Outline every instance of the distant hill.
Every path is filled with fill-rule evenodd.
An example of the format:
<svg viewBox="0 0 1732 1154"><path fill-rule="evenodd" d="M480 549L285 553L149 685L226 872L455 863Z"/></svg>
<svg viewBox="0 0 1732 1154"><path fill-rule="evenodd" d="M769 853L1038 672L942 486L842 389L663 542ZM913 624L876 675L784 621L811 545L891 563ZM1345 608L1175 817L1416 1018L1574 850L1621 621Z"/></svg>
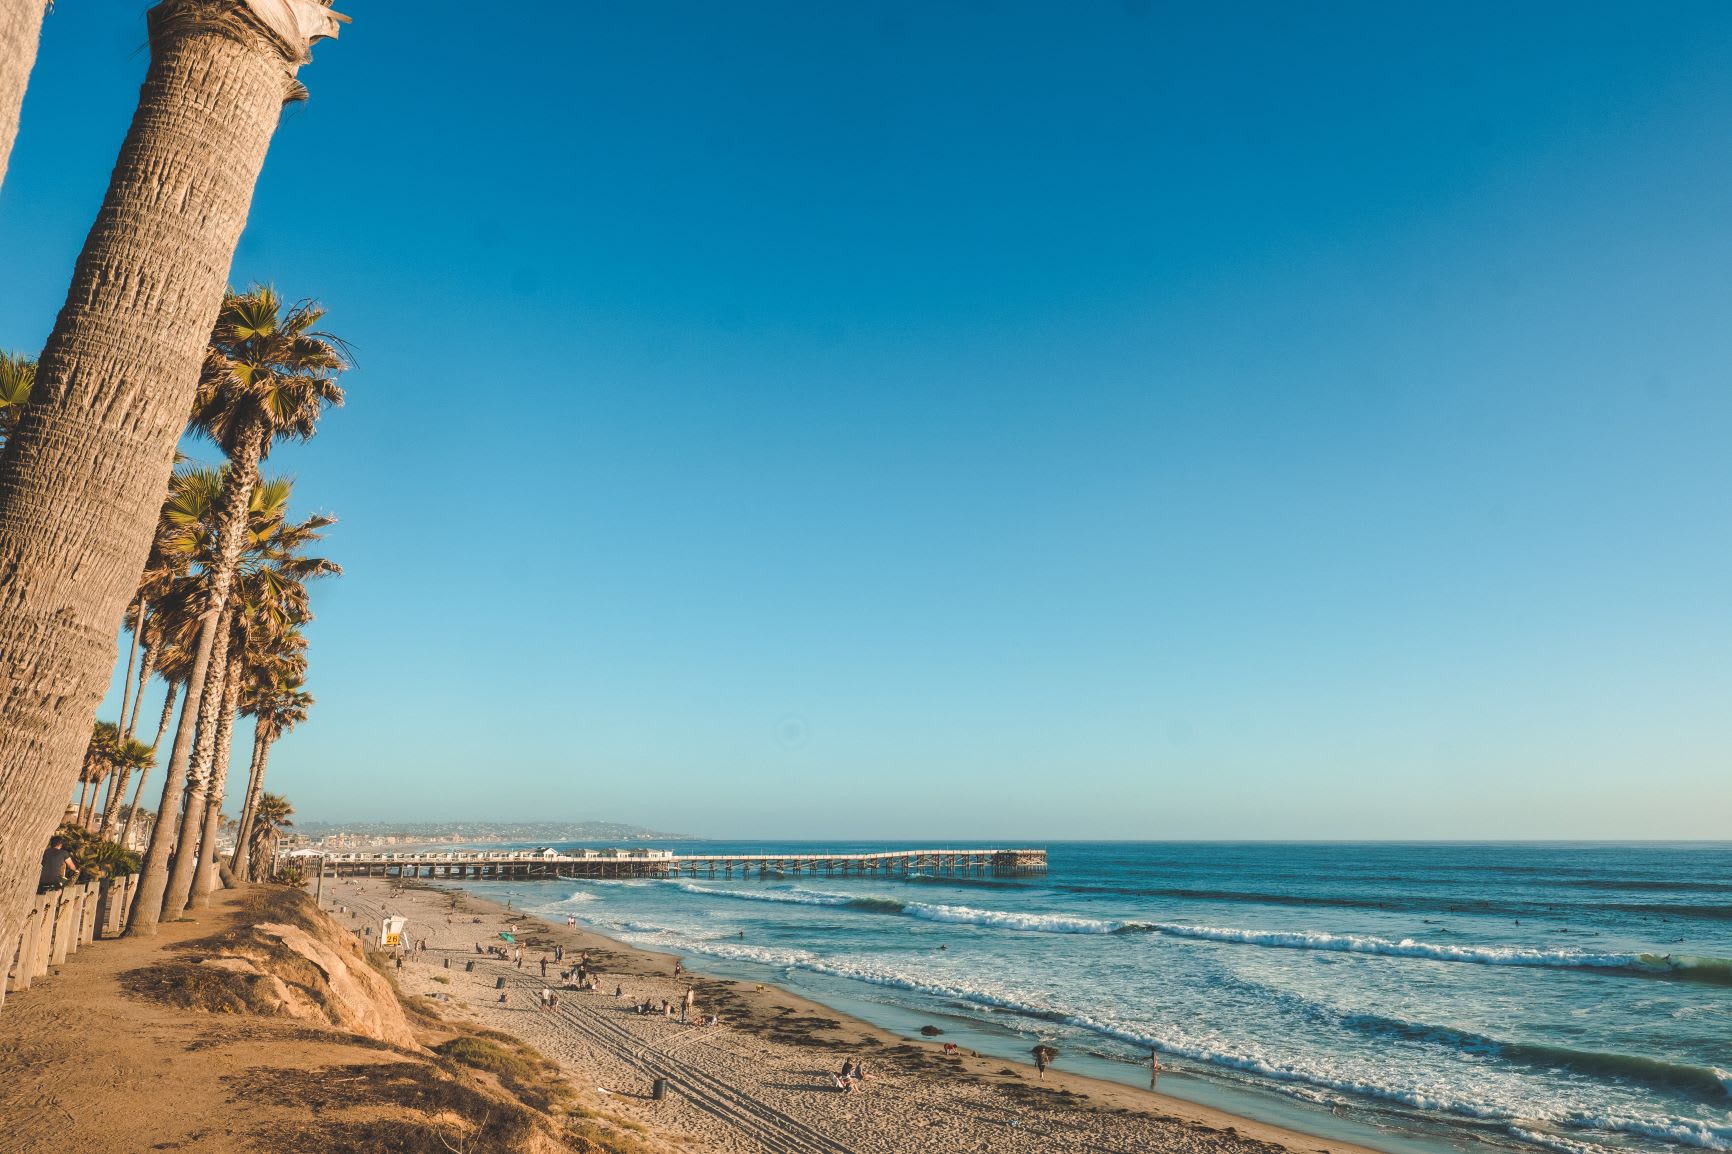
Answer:
<svg viewBox="0 0 1732 1154"><path fill-rule="evenodd" d="M623 823L596 821L568 822L547 821L531 822L491 822L487 821L419 822L383 821L345 822L304 821L295 823L294 831L311 841L338 834L368 839L392 837L421 841L554 843L576 841L691 840L691 835L662 832Z"/></svg>

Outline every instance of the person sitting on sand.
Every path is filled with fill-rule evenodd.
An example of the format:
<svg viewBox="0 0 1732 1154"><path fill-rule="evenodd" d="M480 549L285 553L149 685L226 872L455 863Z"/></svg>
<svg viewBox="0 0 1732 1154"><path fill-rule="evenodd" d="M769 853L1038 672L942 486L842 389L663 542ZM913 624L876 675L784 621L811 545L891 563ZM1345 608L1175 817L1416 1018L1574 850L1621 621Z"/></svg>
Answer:
<svg viewBox="0 0 1732 1154"><path fill-rule="evenodd" d="M838 1089L851 1092L854 1088L855 1066L853 1059L849 1058L844 1060L844 1065L834 1079Z"/></svg>

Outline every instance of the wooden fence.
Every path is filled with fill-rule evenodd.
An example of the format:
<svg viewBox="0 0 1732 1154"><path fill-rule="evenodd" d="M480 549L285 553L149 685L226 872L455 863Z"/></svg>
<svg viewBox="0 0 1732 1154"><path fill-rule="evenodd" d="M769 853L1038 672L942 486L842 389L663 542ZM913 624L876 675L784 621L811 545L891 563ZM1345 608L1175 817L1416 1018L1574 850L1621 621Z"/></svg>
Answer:
<svg viewBox="0 0 1732 1154"><path fill-rule="evenodd" d="M4 974L0 976L0 1007L8 991L27 990L35 979L46 976L50 967L60 965L81 946L101 937L116 937L124 930L137 879L134 875L71 885L34 896L22 932L15 941L0 944L0 959L4 964Z"/></svg>

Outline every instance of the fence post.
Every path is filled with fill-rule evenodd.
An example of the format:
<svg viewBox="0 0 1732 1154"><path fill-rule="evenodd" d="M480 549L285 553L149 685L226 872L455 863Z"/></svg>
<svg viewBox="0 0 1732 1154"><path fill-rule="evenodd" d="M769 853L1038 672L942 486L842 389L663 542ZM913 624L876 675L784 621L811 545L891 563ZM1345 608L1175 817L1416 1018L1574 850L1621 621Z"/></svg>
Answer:
<svg viewBox="0 0 1732 1154"><path fill-rule="evenodd" d="M83 901L81 907L78 943L81 946L89 944L95 940L102 882L94 881L85 884Z"/></svg>
<svg viewBox="0 0 1732 1154"><path fill-rule="evenodd" d="M64 888L53 892L52 937L49 946L47 964L51 966L63 964L68 954L74 932L74 897Z"/></svg>
<svg viewBox="0 0 1732 1154"><path fill-rule="evenodd" d="M102 880L96 905L95 931L101 938L110 938L116 936L119 931L117 913L119 908L123 906L122 898L126 887L126 879L116 877Z"/></svg>
<svg viewBox="0 0 1732 1154"><path fill-rule="evenodd" d="M36 954L29 962L29 976L34 979L48 973L48 951L54 942L54 916L55 904L59 899L59 891L49 891L36 899Z"/></svg>

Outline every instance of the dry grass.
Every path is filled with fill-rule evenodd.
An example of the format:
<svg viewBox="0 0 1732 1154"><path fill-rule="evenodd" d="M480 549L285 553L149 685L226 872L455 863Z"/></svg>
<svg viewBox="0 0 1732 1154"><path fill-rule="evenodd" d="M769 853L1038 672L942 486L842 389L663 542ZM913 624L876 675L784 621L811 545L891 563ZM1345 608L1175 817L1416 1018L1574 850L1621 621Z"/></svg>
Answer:
<svg viewBox="0 0 1732 1154"><path fill-rule="evenodd" d="M266 976L204 966L195 962L175 961L146 966L120 975L121 987L131 995L174 1007L216 1013L267 1016L273 1014L280 1003L269 980Z"/></svg>
<svg viewBox="0 0 1732 1154"><path fill-rule="evenodd" d="M414 1061L327 1067L315 1070L258 1066L226 1080L231 1093L240 1101L261 1104L293 1102L305 1109L308 1121L289 1124L254 1142L259 1150L317 1150L325 1154L449 1154L450 1150L507 1151L521 1150L546 1131L537 1115L525 1107L494 1097L431 1065ZM409 1111L411 1117L341 1117L345 1113L375 1113L383 1106Z"/></svg>
<svg viewBox="0 0 1732 1154"><path fill-rule="evenodd" d="M509 1035L488 1029L477 1033L461 1035L433 1048L436 1053L458 1065L492 1074L507 1091L538 1110L551 1113L563 1112L569 1108L572 1092L559 1065L548 1060L532 1047Z"/></svg>

